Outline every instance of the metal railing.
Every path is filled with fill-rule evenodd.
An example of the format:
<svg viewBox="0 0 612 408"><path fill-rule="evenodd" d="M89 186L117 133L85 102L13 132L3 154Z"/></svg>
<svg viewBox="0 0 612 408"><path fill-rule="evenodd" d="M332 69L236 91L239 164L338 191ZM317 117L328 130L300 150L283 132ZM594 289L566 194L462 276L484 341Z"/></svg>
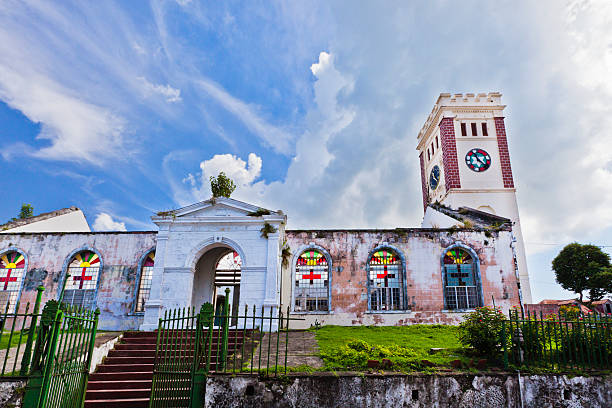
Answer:
<svg viewBox="0 0 612 408"><path fill-rule="evenodd" d="M32 349L37 332L37 324L41 314L39 313L42 296L44 289L41 285L37 290L36 300L32 309L30 302L26 303L24 310L20 313L20 304L17 302L14 313L8 313L9 307L8 303L4 314L0 314L0 378L4 378L8 377L15 378L25 378L29 375Z"/></svg>
<svg viewBox="0 0 612 408"><path fill-rule="evenodd" d="M31 368L23 402L24 406L35 408L79 408L83 406L89 372L98 322L99 310L93 311L60 303L54 300L49 300L45 305L42 312L32 359Z"/></svg>
<svg viewBox="0 0 612 408"><path fill-rule="evenodd" d="M289 308L285 313L275 307L244 307L244 314L231 312L227 296L222 310L215 311L210 303L204 304L198 313L193 307L165 311L164 316L159 321L150 407L202 406L206 376L213 373L245 373L269 376L276 376L287 373L290 320L304 320L290 317Z"/></svg>
<svg viewBox="0 0 612 408"><path fill-rule="evenodd" d="M587 370L608 369L612 368L612 318L596 314L571 316L566 313L559 313L545 317L542 313L538 315L530 313L519 315L517 311L510 311L509 319L503 322L502 331L502 343L504 364L507 369L509 364L526 367L537 367L553 369L568 369Z"/></svg>

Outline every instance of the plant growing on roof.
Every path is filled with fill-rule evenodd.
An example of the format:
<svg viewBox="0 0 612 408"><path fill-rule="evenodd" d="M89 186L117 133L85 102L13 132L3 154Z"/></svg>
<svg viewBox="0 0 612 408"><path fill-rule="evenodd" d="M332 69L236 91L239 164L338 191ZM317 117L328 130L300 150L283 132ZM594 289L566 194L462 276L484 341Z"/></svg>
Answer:
<svg viewBox="0 0 612 408"><path fill-rule="evenodd" d="M232 179L226 176L224 172L220 172L217 177L210 176L210 181L213 198L221 197L225 197L229 198L234 191L236 187Z"/></svg>
<svg viewBox="0 0 612 408"><path fill-rule="evenodd" d="M247 213L247 216L258 217L266 215L270 215L270 211L266 209L260 208L259 208L255 211Z"/></svg>
<svg viewBox="0 0 612 408"><path fill-rule="evenodd" d="M273 226L267 222L265 222L263 226L260 230L261 234L261 238L262 237L267 239L269 234L277 232L277 229Z"/></svg>

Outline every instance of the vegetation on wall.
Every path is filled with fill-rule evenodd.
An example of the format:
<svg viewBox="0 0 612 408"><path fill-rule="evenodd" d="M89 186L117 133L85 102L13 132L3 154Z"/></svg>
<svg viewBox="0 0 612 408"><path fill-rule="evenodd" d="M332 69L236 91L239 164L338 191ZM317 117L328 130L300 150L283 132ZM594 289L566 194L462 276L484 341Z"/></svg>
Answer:
<svg viewBox="0 0 612 408"><path fill-rule="evenodd" d="M261 234L261 238L262 237L267 239L269 234L277 232L277 229L273 226L270 224L266 222L260 230Z"/></svg>
<svg viewBox="0 0 612 408"><path fill-rule="evenodd" d="M269 210L261 208L259 208L255 211L247 213L247 216L258 217L266 215L270 215L271 213Z"/></svg>

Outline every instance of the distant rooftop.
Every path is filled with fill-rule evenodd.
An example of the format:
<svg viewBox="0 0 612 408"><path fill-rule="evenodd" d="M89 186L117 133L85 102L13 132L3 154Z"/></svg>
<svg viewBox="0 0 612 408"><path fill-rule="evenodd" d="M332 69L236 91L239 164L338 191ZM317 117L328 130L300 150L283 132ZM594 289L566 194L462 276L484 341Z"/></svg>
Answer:
<svg viewBox="0 0 612 408"><path fill-rule="evenodd" d="M4 231L24 226L33 223L49 219L81 210L76 207L72 206L72 207L65 208L53 211L22 219L17 219L13 221L8 222L4 224L0 225L0 231Z"/></svg>

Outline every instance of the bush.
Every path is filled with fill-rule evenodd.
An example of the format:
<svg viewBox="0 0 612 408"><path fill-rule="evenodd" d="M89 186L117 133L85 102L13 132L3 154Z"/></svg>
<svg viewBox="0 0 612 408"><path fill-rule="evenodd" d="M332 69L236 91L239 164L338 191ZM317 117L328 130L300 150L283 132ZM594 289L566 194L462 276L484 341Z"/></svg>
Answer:
<svg viewBox="0 0 612 408"><path fill-rule="evenodd" d="M489 357L493 356L501 350L501 337L502 325L505 318L502 312L490 307L479 307L473 312L469 313L464 321L459 326L459 341L465 346L472 347L478 354Z"/></svg>
<svg viewBox="0 0 612 408"><path fill-rule="evenodd" d="M368 360L376 360L389 359L392 363L394 369L401 370L409 370L419 368L422 364L419 357L419 353L410 348L395 345L383 346L378 345L374 346L362 340L354 340L345 345L326 352L321 352L320 356L326 361L328 368L362 370L367 369Z"/></svg>

